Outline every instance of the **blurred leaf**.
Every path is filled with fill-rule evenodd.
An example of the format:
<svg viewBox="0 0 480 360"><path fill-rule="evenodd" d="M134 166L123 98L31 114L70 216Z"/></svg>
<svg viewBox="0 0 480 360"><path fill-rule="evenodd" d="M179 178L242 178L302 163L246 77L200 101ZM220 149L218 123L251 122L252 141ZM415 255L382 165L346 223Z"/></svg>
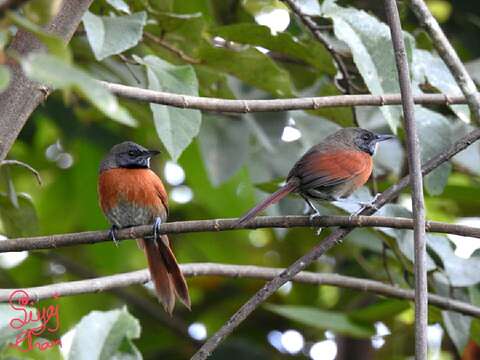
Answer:
<svg viewBox="0 0 480 360"><path fill-rule="evenodd" d="M459 153L453 158L453 162L456 164L478 176L480 176L480 142L476 140L476 142L467 147L466 149ZM452 131L454 135L452 141L460 138L466 135L470 132L474 130L474 127L459 121L457 121L452 125L453 127Z"/></svg>
<svg viewBox="0 0 480 360"><path fill-rule="evenodd" d="M72 56L70 51L64 40L59 37L45 32L42 28L25 18L20 16L13 12L8 13L8 17L12 20L14 24L21 28L34 34L47 48L51 54L69 63L71 62Z"/></svg>
<svg viewBox="0 0 480 360"><path fill-rule="evenodd" d="M273 35L268 27L254 24L245 24L236 24L217 28L212 31L214 35L219 36L227 40L262 47L291 56L291 57L301 59L321 70L333 75L335 74L335 69L328 51L315 40L306 44L302 41L296 40L288 33L284 32Z"/></svg>
<svg viewBox="0 0 480 360"><path fill-rule="evenodd" d="M287 9L286 5L279 0L242 0L242 4L246 11L247 11L254 16L260 13L265 12L270 12L276 9Z"/></svg>
<svg viewBox="0 0 480 360"><path fill-rule="evenodd" d="M265 305L266 309L284 317L321 330L329 330L339 334L359 338L367 338L376 334L373 326L355 322L346 314L332 311L323 311L313 307L308 307L288 305L270 305Z"/></svg>
<svg viewBox="0 0 480 360"><path fill-rule="evenodd" d="M22 318L24 314L22 310L14 310L10 304L0 304L0 348L2 348L9 343L15 343L16 336L21 332L29 329L38 326L38 323L32 322L27 323L20 329L14 329L10 324L11 320L15 319ZM31 311L36 314L36 310L29 307L25 308L26 313L27 312Z"/></svg>
<svg viewBox="0 0 480 360"><path fill-rule="evenodd" d="M451 243L446 237L437 235L430 235L429 233L428 238L427 246L434 251L441 258L445 272L451 285L455 287L465 287L474 285L480 282L480 257L474 256L466 259L458 257L455 253Z"/></svg>
<svg viewBox="0 0 480 360"><path fill-rule="evenodd" d="M159 105L151 103L150 106L153 113L155 126L160 139L169 153L173 160L177 160L185 148L190 144L192 140L199 133L201 122L201 113L199 110L185 109L181 109L169 106ZM181 94L198 96L198 82L193 67L189 65L178 66L172 65L155 56L150 55L142 59L147 69L149 89L153 90L170 92Z"/></svg>
<svg viewBox="0 0 480 360"><path fill-rule="evenodd" d="M291 84L288 72L277 65L266 55L255 49L251 48L237 51L223 48L219 48L208 45L203 47L200 52L200 56L205 64L219 71L225 72L235 76L246 83L269 92L274 95L283 97L292 96L292 91Z"/></svg>
<svg viewBox="0 0 480 360"><path fill-rule="evenodd" d="M66 359L69 360L108 360L113 358L127 360L142 359L141 355L131 340L140 337L141 328L138 320L129 313L125 307L120 310L104 311L93 311L83 317L81 321L74 327L73 331L75 331L70 350Z"/></svg>
<svg viewBox="0 0 480 360"><path fill-rule="evenodd" d="M462 354L469 340L470 336L470 330L471 322L472 318L452 311L442 311L442 316L445 328L449 336L456 348L459 354Z"/></svg>
<svg viewBox="0 0 480 360"><path fill-rule="evenodd" d="M8 196L4 194L0 194L0 218L6 235L11 238L18 237L25 237L35 235L38 230L38 220L35 208L30 197L26 194L22 193L17 194L18 207L14 206Z"/></svg>
<svg viewBox="0 0 480 360"><path fill-rule="evenodd" d="M136 122L125 109L118 104L116 97L83 71L56 58L50 55L38 53L33 53L26 58L22 59L22 67L27 76L39 82L48 84L54 88L69 89L73 89L77 91L81 94L104 114L112 119L129 126L135 126Z"/></svg>
<svg viewBox="0 0 480 360"><path fill-rule="evenodd" d="M48 24L55 14L57 14L60 8L61 4L61 0L31 0L26 3L22 10L26 16L34 22L38 24L44 25Z"/></svg>
<svg viewBox="0 0 480 360"><path fill-rule="evenodd" d="M349 314L350 318L356 321L369 322L373 323L377 321L389 320L403 311L411 307L410 306L409 302L405 300L391 299L385 300L380 300L373 304L363 308L355 310Z"/></svg>
<svg viewBox="0 0 480 360"><path fill-rule="evenodd" d="M417 124L418 138L419 136L421 151L421 160L423 164L452 145L453 137L451 125L445 117L441 114L420 106L415 106L415 120ZM442 193L451 171L451 164L446 162L427 175L424 180L426 190L431 195L438 195Z"/></svg>
<svg viewBox="0 0 480 360"><path fill-rule="evenodd" d="M121 11L125 13L130 14L130 9L127 3L123 0L106 0L106 2L112 6L114 8L119 11Z"/></svg>
<svg viewBox="0 0 480 360"><path fill-rule="evenodd" d="M101 60L109 56L121 53L137 45L143 34L143 28L146 23L147 16L146 12L138 12L131 15L112 17L97 16L87 11L83 18L83 22L89 42L97 60Z"/></svg>
<svg viewBox="0 0 480 360"><path fill-rule="evenodd" d="M412 74L413 80L419 84L427 83L438 89L442 93L450 95L462 95L462 91L458 86L455 79L448 68L440 57L424 50L414 48L412 66ZM470 112L467 105L449 105L453 112L463 121L469 123L470 121Z"/></svg>
<svg viewBox="0 0 480 360"><path fill-rule="evenodd" d="M215 187L226 181L238 171L246 159L248 151L249 139L249 131L244 121L240 118L229 118L224 116L214 115L204 115L202 125L198 139L203 160L209 175L210 180Z"/></svg>
<svg viewBox="0 0 480 360"><path fill-rule="evenodd" d="M323 4L322 10L325 16L333 20L335 36L346 43L352 52L353 59L365 83L372 94L377 95L388 93L398 93L399 89L397 72L390 34L388 26L364 11L351 8L344 8L336 5L333 0L326 0ZM382 106L381 110L394 134L400 124L401 106ZM414 40L411 35L405 33L405 43L408 59L410 63L414 44Z"/></svg>
<svg viewBox="0 0 480 360"><path fill-rule="evenodd" d="M4 65L0 65L0 92L4 91L7 88L10 81L10 72L8 68Z"/></svg>

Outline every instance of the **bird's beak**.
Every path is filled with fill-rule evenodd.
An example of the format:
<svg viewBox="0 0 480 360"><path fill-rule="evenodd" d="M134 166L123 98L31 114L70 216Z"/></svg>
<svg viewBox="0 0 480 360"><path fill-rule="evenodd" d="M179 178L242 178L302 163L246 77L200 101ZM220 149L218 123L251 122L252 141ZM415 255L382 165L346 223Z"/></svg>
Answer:
<svg viewBox="0 0 480 360"><path fill-rule="evenodd" d="M387 140L389 140L395 138L395 136L394 135L390 135L384 134L386 135L381 134L377 134L376 137L377 142L381 142Z"/></svg>
<svg viewBox="0 0 480 360"><path fill-rule="evenodd" d="M160 151L156 150L148 150L148 157L152 157L157 155L160 154Z"/></svg>

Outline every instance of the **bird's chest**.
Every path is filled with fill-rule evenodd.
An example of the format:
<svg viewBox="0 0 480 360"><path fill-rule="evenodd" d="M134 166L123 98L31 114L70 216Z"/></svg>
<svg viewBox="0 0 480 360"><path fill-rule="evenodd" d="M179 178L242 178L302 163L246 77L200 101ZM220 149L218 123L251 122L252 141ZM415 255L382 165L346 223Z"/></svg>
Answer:
<svg viewBox="0 0 480 360"><path fill-rule="evenodd" d="M167 216L166 199L166 194L162 184L156 175L147 169L132 170L130 169L113 169L102 172L100 175L98 187L100 205L108 220L113 224L119 227L133 226L152 223L156 217L160 217L162 221L165 221Z"/></svg>

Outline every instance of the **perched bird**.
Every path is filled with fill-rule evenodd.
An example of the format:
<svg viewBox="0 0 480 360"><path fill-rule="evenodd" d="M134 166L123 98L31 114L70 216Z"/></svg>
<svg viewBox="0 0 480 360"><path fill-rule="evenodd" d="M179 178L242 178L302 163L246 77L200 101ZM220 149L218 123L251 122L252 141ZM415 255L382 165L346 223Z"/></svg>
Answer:
<svg viewBox="0 0 480 360"><path fill-rule="evenodd" d="M326 137L323 141L309 149L295 164L287 176L285 185L249 211L237 221L237 225L243 224L255 217L258 213L291 193L298 193L318 215L318 211L309 199L315 199L327 201L338 201L349 196L356 190L365 184L371 175L373 162L372 157L379 142L393 138L393 135L380 135L361 128L344 128Z"/></svg>
<svg viewBox="0 0 480 360"><path fill-rule="evenodd" d="M98 185L99 202L102 210L113 227L110 232L112 238L115 242L115 229L148 224L154 224L154 238L137 239L138 246L145 252L151 277L156 293L166 312L171 314L174 308L176 296L190 309L190 300L186 282L170 246L168 237L164 235L158 236L158 226L167 220L168 212L168 198L163 184L159 177L150 169L150 158L160 152L153 150L149 150L133 142L127 141L114 146L101 163Z"/></svg>

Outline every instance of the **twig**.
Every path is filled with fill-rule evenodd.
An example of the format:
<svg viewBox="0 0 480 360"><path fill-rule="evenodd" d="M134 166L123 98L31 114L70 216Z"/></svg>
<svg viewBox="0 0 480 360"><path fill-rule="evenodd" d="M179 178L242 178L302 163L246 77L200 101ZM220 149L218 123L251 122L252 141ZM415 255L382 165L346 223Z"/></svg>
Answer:
<svg viewBox="0 0 480 360"><path fill-rule="evenodd" d="M152 34L148 32L144 32L144 37L150 40L156 44L161 46L178 56L181 59L188 63L193 64L200 64L201 60L193 58L186 54L181 50L175 47L167 42L163 39Z"/></svg>
<svg viewBox="0 0 480 360"><path fill-rule="evenodd" d="M285 283L290 280L298 273L303 270L351 232L351 229L340 228L329 235L320 243L267 283L236 312L213 336L209 338L196 354L191 358L194 360L206 359L233 330L237 327L262 303ZM480 129L476 129L460 139L449 149L439 154L425 163L422 169L422 175L427 174L452 157L469 146L480 138ZM374 208L369 208L362 211L361 215L370 215L385 204L399 195L403 189L407 187L410 181L410 177L406 176L378 196L376 200L373 204Z"/></svg>
<svg viewBox="0 0 480 360"><path fill-rule="evenodd" d="M239 227L235 226L237 219L222 219L187 221L172 222L161 224L158 234L173 234L197 232L213 232L244 229L275 228L310 227L314 228L323 227L384 227L404 229L413 229L413 220L406 218L397 218L374 216L355 216L351 218L347 216L323 216L312 219L307 216L267 216L255 218L248 223ZM56 248L82 244L92 244L100 242L111 241L108 231L90 231L85 232L22 238L8 239L0 241L0 253ZM428 221L426 224L428 231L480 238L480 228L467 226ZM117 241L140 238L152 235L152 225L144 225L116 231Z"/></svg>
<svg viewBox="0 0 480 360"><path fill-rule="evenodd" d="M428 291L426 255L425 209L424 205L423 182L421 169L420 146L415 122L414 105L408 63L398 9L395 0L385 0L385 10L390 29L399 79L406 136L410 181L412 192L412 206L414 221L414 263L415 285L415 359L420 360L427 360L427 355L428 296Z"/></svg>
<svg viewBox="0 0 480 360"><path fill-rule="evenodd" d="M295 14L299 17L302 22L310 31L319 42L323 44L334 60L340 72L345 83L345 88L342 92L345 94L352 94L352 90L351 81L348 71L348 69L340 55L337 53L331 44L322 32L314 20L310 17L302 12L301 8L295 3L295 0L281 0L286 3ZM359 126L356 115L355 109L356 108L352 107L352 112L354 123Z"/></svg>
<svg viewBox="0 0 480 360"><path fill-rule="evenodd" d="M28 164L17 160L4 160L0 162L0 167L4 165L17 165L23 167L27 169L34 174L40 186L41 184L42 186L42 180L40 175L38 171Z"/></svg>
<svg viewBox="0 0 480 360"><path fill-rule="evenodd" d="M52 284L47 286L25 288L33 300L48 299L55 295L68 296L105 291L127 286L146 283L151 278L147 269L91 279ZM414 300L414 291L388 285L378 281L333 274L306 272L300 272L291 279L295 282L317 285L328 285L374 293L378 295L408 300ZM193 263L180 265L183 273L187 277L210 276L220 276L238 278L271 279L279 275L285 269L254 266L236 265L213 263ZM430 303L440 308L459 312L463 314L480 318L480 308L464 302L437 295L429 294ZM0 302L7 302L10 293L15 289L0 289Z"/></svg>
<svg viewBox="0 0 480 360"><path fill-rule="evenodd" d="M411 7L421 24L427 31L432 39L433 44L441 57L449 68L452 74L455 78L462 92L466 98L475 123L480 126L480 101L475 84L457 54L455 50L448 40L435 18L434 18L423 0L410 0Z"/></svg>
<svg viewBox="0 0 480 360"><path fill-rule="evenodd" d="M313 110L326 107L367 106L373 106L396 105L401 104L401 94L367 95L345 95L318 97L295 98L283 99L261 100L236 100L217 98L211 98L177 94L151 90L103 81L98 81L110 91L118 96L134 100L143 101L182 108L196 109L214 112L225 112L240 113L263 112L294 110ZM428 105L465 104L466 100L464 96L443 94L421 94L413 96L415 103Z"/></svg>

